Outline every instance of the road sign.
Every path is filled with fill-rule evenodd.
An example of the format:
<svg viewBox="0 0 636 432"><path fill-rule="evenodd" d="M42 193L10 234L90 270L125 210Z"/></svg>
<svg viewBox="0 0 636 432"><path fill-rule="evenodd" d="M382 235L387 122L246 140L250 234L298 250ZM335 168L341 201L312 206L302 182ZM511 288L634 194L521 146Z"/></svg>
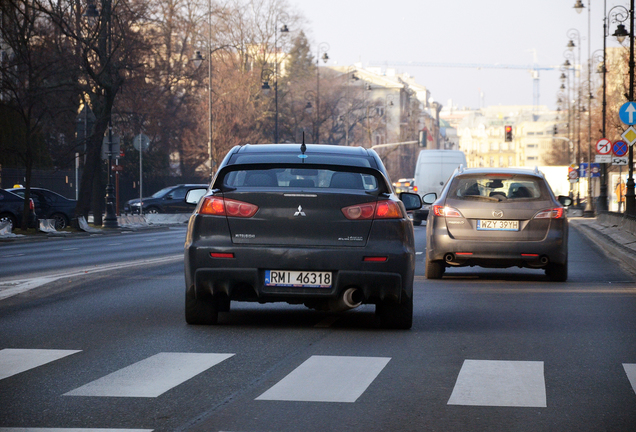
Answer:
<svg viewBox="0 0 636 432"><path fill-rule="evenodd" d="M134 148L138 151L140 151L140 148L143 148L143 151L147 151L149 147L150 141L148 137L144 134L138 134L138 135L134 137L133 144Z"/></svg>
<svg viewBox="0 0 636 432"><path fill-rule="evenodd" d="M592 163L591 176L592 177L600 177L600 165L596 163ZM579 177L583 178L587 177L587 168L588 164L586 163L581 163Z"/></svg>
<svg viewBox="0 0 636 432"><path fill-rule="evenodd" d="M626 155L628 151L628 147L626 143L623 141L616 141L613 145L612 147L612 151L615 156L621 157Z"/></svg>
<svg viewBox="0 0 636 432"><path fill-rule="evenodd" d="M636 141L636 129L632 126L630 126L621 136L630 146L634 144Z"/></svg>
<svg viewBox="0 0 636 432"><path fill-rule="evenodd" d="M622 105L619 111L619 115L620 119L624 124L628 125L632 125L636 124L636 102L631 101Z"/></svg>
<svg viewBox="0 0 636 432"><path fill-rule="evenodd" d="M600 155L595 155L595 162L598 163L611 163L612 159L612 155L606 154L608 155L602 155L598 154Z"/></svg>
<svg viewBox="0 0 636 432"><path fill-rule="evenodd" d="M574 180L578 179L578 171L574 170L568 172L568 177L570 180Z"/></svg>
<svg viewBox="0 0 636 432"><path fill-rule="evenodd" d="M605 138L601 138L596 144L596 150L599 155L608 155L611 153L612 149L612 142Z"/></svg>
<svg viewBox="0 0 636 432"><path fill-rule="evenodd" d="M629 158L625 156L626 157L616 157L616 156L612 158L612 165L621 166L627 166L628 164L628 160Z"/></svg>
<svg viewBox="0 0 636 432"><path fill-rule="evenodd" d="M121 165L112 165L111 167L112 171L120 172L123 171L123 166Z"/></svg>

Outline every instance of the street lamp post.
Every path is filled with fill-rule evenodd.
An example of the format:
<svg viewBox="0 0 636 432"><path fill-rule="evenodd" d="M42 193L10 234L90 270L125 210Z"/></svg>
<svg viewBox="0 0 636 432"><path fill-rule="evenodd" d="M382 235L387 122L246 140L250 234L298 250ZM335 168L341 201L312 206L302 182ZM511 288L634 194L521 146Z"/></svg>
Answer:
<svg viewBox="0 0 636 432"><path fill-rule="evenodd" d="M278 102L278 83L279 71L278 40L278 36L279 32L285 34L289 32L288 26L284 22L289 20L288 14L281 13L276 16L275 27L275 33L274 60L275 64L274 79L274 87L275 109L275 119L274 142L276 145L279 141L279 127L278 119L279 115ZM278 27L278 23L280 20L283 24L279 31Z"/></svg>
<svg viewBox="0 0 636 432"><path fill-rule="evenodd" d="M588 167L587 172L588 188L586 204L584 211L584 217L594 217L594 209L592 195L592 180L591 174L592 169L591 150L591 102L592 98L591 85L591 63L592 59L591 54L591 13L590 0L588 0L588 66L587 94L588 104ZM577 13L581 13L585 7L581 1L582 0L577 0L574 7Z"/></svg>
<svg viewBox="0 0 636 432"><path fill-rule="evenodd" d="M108 147L107 158L108 162L107 173L107 182L105 200L105 215L102 226L105 228L119 228L115 207L114 186L112 180L113 146L112 121L112 113L108 113ZM101 13L106 25L106 57L112 56L112 29L111 25L112 19L112 1L106 0L102 4L102 9ZM100 14L97 10L94 3L90 1L84 16L90 23L94 22L99 18ZM106 60L111 61L112 59Z"/></svg>
<svg viewBox="0 0 636 432"><path fill-rule="evenodd" d="M581 154L581 126L580 124L582 107L581 106L581 78L580 74L581 54L580 32L576 29L568 29L566 36L570 39L567 46L568 50L570 51L573 62L573 72L574 76L573 83L573 96L576 97L575 109L576 117L575 116L577 132L577 164L580 174L580 166L582 161ZM580 181L577 185L577 206L580 206ZM578 64L574 53L574 48L578 46ZM578 80L578 85L576 85L577 65L579 65ZM574 39L578 40L576 44L574 43Z"/></svg>
<svg viewBox="0 0 636 432"><path fill-rule="evenodd" d="M629 37L630 41L629 68L629 77L628 102L634 102L634 70L635 66L634 55L634 0L630 0L629 18L630 22L630 29L629 34L622 23L618 25L614 36L622 43L625 37ZM633 150L633 146L629 146L628 164L629 174L626 185L625 202L625 213L631 216L636 215L636 197L634 189L633 168L634 163ZM618 19L622 22L625 21Z"/></svg>
<svg viewBox="0 0 636 432"><path fill-rule="evenodd" d="M320 88L319 61L322 57L322 59L325 64L329 59L327 52L330 47L328 43L324 42L319 44L317 48L316 65L316 130L315 143L319 143L320 137L320 107L319 102Z"/></svg>

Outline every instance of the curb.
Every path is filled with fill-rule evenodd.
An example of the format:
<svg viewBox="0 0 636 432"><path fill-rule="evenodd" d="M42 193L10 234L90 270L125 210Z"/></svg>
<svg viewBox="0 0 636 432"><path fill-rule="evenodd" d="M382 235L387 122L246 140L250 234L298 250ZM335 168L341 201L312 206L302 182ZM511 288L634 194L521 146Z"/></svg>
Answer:
<svg viewBox="0 0 636 432"><path fill-rule="evenodd" d="M625 271L633 275L636 275L636 255L633 250L622 245L617 242L609 236L600 232L587 224L579 223L571 223L570 225L599 247L606 255L614 261Z"/></svg>

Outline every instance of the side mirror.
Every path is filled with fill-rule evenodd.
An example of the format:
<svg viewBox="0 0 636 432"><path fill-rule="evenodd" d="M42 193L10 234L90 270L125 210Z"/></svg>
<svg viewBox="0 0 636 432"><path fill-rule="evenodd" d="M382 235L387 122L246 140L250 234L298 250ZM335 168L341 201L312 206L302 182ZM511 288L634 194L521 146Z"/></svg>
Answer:
<svg viewBox="0 0 636 432"><path fill-rule="evenodd" d="M429 205L433 204L437 199L437 194L435 193L427 193L429 194L425 194L422 198L423 203Z"/></svg>
<svg viewBox="0 0 636 432"><path fill-rule="evenodd" d="M564 207L568 207L572 205L573 200L568 196L558 196L558 200Z"/></svg>
<svg viewBox="0 0 636 432"><path fill-rule="evenodd" d="M404 204L405 208L407 211L420 209L422 206L422 201L419 195L413 193L403 192L399 194L399 198Z"/></svg>
<svg viewBox="0 0 636 432"><path fill-rule="evenodd" d="M192 205L197 205L200 200L205 194L207 191L207 187L206 189L202 188L198 188L196 189L192 189L188 191L185 197L185 202Z"/></svg>

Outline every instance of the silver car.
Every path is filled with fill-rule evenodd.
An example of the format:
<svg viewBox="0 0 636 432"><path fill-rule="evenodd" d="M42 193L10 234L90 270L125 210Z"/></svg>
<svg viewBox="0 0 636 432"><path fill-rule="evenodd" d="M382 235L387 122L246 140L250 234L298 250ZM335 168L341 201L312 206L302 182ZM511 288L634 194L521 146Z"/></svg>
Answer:
<svg viewBox="0 0 636 432"><path fill-rule="evenodd" d="M432 204L427 221L426 277L430 279L441 279L447 267L476 266L493 268L520 267L543 269L552 280L564 282L567 278L568 254L568 223L563 205L569 205L572 201L567 197L561 197L557 200L542 173L537 170L523 169L482 168L460 169L454 172L438 198L433 194L424 197L424 201Z"/></svg>

